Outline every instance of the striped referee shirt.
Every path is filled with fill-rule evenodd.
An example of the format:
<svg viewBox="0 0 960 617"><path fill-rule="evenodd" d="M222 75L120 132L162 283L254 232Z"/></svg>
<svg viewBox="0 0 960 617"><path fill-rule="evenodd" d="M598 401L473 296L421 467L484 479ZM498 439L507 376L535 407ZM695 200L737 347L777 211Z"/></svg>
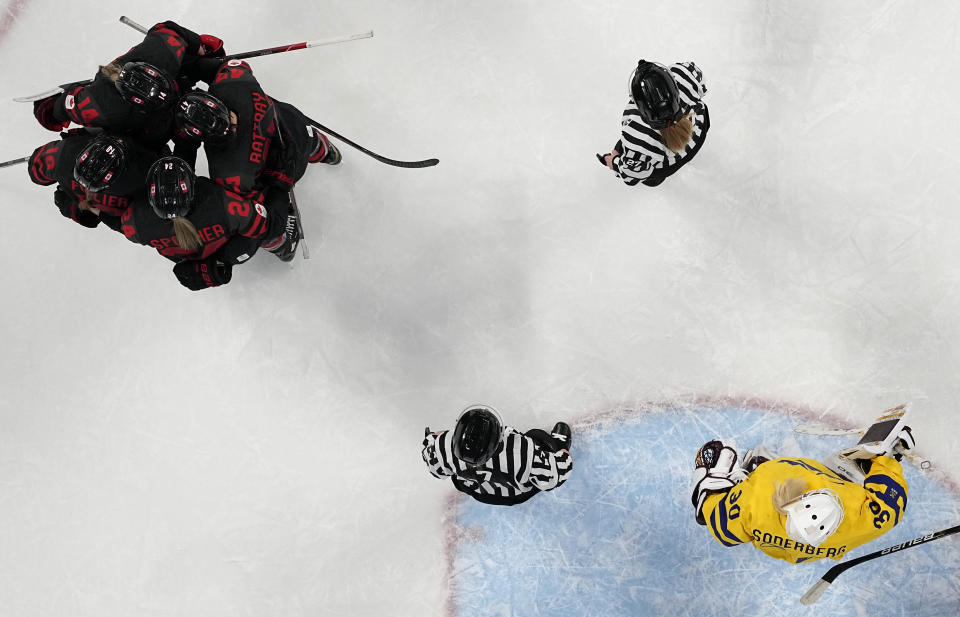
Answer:
<svg viewBox="0 0 960 617"><path fill-rule="evenodd" d="M552 452L542 447L529 437L510 427L504 427L500 444L494 454L482 467L469 467L454 456L452 450L452 431L426 435L423 442L422 456L432 475L438 478L452 477L455 484L463 491L484 496L512 497L538 489L545 491L554 489L566 481L572 469L572 458L568 450Z"/></svg>
<svg viewBox="0 0 960 617"><path fill-rule="evenodd" d="M669 69L677 85L682 109L686 113L693 111L694 129L692 139L681 153L674 153L664 143L658 130L652 128L641 119L636 103L631 95L622 117L622 136L617 148L622 153L612 159L612 165L618 176L628 185L634 185L648 178L658 170L667 176L688 161L697 151L705 138L709 123L707 108L701 99L707 90L702 80L702 71L692 62L672 64Z"/></svg>

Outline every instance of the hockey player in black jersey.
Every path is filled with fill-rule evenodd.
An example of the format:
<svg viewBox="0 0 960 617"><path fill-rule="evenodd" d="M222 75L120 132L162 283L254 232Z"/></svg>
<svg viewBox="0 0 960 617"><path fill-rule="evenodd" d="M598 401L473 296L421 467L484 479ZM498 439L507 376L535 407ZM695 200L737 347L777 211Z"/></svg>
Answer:
<svg viewBox="0 0 960 617"><path fill-rule="evenodd" d="M702 99L707 90L703 82L701 70L692 62L674 64L668 67L641 59L629 80L629 100L623 113L621 138L607 155L596 155L601 163L613 170L624 183L631 186L640 183L649 186L657 186L691 160L701 148L710 125L708 110Z"/></svg>
<svg viewBox="0 0 960 617"><path fill-rule="evenodd" d="M263 90L248 64L236 59L223 64L214 76L205 78L210 82L209 91L195 90L183 96L178 103L175 117L179 136L203 142L212 179L242 196L256 190L260 185L270 183L289 189L302 177L308 163L319 162L335 165L341 161L340 153L316 127L293 105L272 100Z"/></svg>
<svg viewBox="0 0 960 617"><path fill-rule="evenodd" d="M170 21L157 24L150 29L142 42L100 69L92 81L65 87L63 92L34 102L34 114L40 124L49 130L60 131L73 122L82 126L107 128L114 131L128 133L147 144L159 147L167 143L173 131L172 107L179 95L178 77L186 87L195 83L195 79L182 73L184 68L195 69L199 56L223 54L222 43L218 38L208 35L198 35Z"/></svg>
<svg viewBox="0 0 960 617"><path fill-rule="evenodd" d="M166 157L156 161L147 174L147 198L134 201L121 218L121 230L130 241L153 247L162 255L176 262L173 270L181 284L194 291L230 283L233 265L245 262L264 244L282 259L296 251L298 237L290 238L286 232L286 214L289 209L289 193L273 186L266 192L247 198L234 194L206 178L196 177L188 163L176 157Z"/></svg>
<svg viewBox="0 0 960 617"><path fill-rule="evenodd" d="M195 156L195 150L202 140L208 164L210 179L237 194L245 196L253 194L257 189L259 175L265 164L276 131L275 114L272 101L264 92L248 64L241 60L229 60L218 67L214 74L201 76L202 80L210 84L209 91L196 90L185 95L177 102L175 115L178 137L194 140L194 154L186 154L186 143L183 150L188 161Z"/></svg>
<svg viewBox="0 0 960 617"><path fill-rule="evenodd" d="M85 129L72 129L61 134L61 139L39 146L30 157L28 171L32 182L41 185L57 185L54 195L54 201L62 215L86 227L93 228L104 222L115 230L119 230L119 218L127 209L133 199L145 197L145 178L150 167L163 153L149 149L138 144L128 136Z"/></svg>
<svg viewBox="0 0 960 617"><path fill-rule="evenodd" d="M426 428L421 457L436 478L451 477L455 488L481 502L494 505L515 505L524 502L542 490L552 490L563 484L569 476L573 463L570 451L571 429L565 422L557 422L550 434L537 428L523 433L502 424L498 411L485 405L473 405L462 412L453 431L432 432Z"/></svg>
<svg viewBox="0 0 960 617"><path fill-rule="evenodd" d="M277 114L278 136L273 145L261 175L262 182L275 184L278 186L290 188L304 175L308 164L319 163L330 165L338 165L342 159L341 153L309 118L293 105L278 101L274 101Z"/></svg>

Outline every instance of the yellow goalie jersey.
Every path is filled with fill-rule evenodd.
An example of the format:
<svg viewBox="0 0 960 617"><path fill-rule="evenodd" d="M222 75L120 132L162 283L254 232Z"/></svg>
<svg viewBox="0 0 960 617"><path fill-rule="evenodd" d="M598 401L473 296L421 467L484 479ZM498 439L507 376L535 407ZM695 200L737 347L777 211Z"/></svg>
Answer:
<svg viewBox="0 0 960 617"><path fill-rule="evenodd" d="M821 560L828 557L838 561L850 550L882 535L899 522L904 514L907 502L907 487L900 464L892 458L881 456L872 460L872 465L862 486L845 480L819 462L803 458L778 458L761 464L745 480L728 491L708 496L703 507L704 518L712 536L724 546L732 546L750 541L767 555L793 563ZM830 487L840 498L845 512L838 529L817 547L790 540L785 530L786 516L777 512L773 502L775 486L792 476L806 481L806 491Z"/></svg>

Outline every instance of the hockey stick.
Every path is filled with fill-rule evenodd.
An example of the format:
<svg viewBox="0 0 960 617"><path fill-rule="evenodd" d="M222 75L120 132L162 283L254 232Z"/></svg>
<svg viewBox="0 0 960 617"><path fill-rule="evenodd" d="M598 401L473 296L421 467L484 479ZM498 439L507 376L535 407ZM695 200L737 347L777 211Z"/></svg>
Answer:
<svg viewBox="0 0 960 617"><path fill-rule="evenodd" d="M34 102L63 92L68 86L75 85L85 85L91 83L93 79L87 79L77 82L70 82L40 93L32 95L20 97L14 97L12 101L19 102Z"/></svg>
<svg viewBox="0 0 960 617"><path fill-rule="evenodd" d="M310 118L305 116L307 120L323 132L328 134L381 162L393 166L405 168L421 168L434 166L438 164L439 160L434 158L416 161L402 161L388 158L375 153L342 136L318 122Z"/></svg>
<svg viewBox="0 0 960 617"><path fill-rule="evenodd" d="M225 62L235 59L243 59L279 53L301 49L316 47L373 37L373 30L360 33L327 39L297 43L228 55L221 58ZM84 85L93 81L88 79L82 81L65 84L37 94L14 98L14 102L32 102L58 94L64 91L65 87L69 85ZM145 34L146 29L122 15L120 21Z"/></svg>
<svg viewBox="0 0 960 617"><path fill-rule="evenodd" d="M120 22L127 25L143 34L147 34L148 30L143 26L125 16L121 16L119 19Z"/></svg>
<svg viewBox="0 0 960 617"><path fill-rule="evenodd" d="M352 41L360 39L373 37L373 31L369 31L360 33L321 40L302 42L228 55L224 56L224 62L234 59L243 59L286 52L296 50ZM121 16L119 21L145 34L147 33L147 29L126 17L127 16Z"/></svg>
<svg viewBox="0 0 960 617"><path fill-rule="evenodd" d="M64 92L67 86L74 85L85 85L91 83L93 79L88 79L77 82L70 82L37 94L19 97L14 97L12 101L19 102L34 102ZM146 35L147 29L126 17L121 15L120 21Z"/></svg>
<svg viewBox="0 0 960 617"><path fill-rule="evenodd" d="M928 534L910 541L906 542L838 564L829 569L801 598L800 602L805 605L810 605L816 602L824 593L832 582L844 571L861 563L905 549L942 538L960 532L960 525Z"/></svg>
<svg viewBox="0 0 960 617"><path fill-rule="evenodd" d="M28 156L3 162L0 162L0 168L11 166L26 162L31 158Z"/></svg>

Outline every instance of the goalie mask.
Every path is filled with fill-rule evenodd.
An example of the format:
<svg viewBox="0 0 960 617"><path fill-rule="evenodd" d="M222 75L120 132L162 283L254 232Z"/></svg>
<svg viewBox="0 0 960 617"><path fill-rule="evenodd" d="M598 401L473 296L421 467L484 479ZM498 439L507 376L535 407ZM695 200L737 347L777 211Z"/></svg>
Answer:
<svg viewBox="0 0 960 617"><path fill-rule="evenodd" d="M839 497L834 491L828 488L822 488L805 492L801 496L786 504L781 508L786 512L787 518L785 525L786 532L789 538L797 542L817 547L836 531L844 517L844 509Z"/></svg>
<svg viewBox="0 0 960 617"><path fill-rule="evenodd" d="M676 83L673 77L665 67L645 60L640 60L636 69L631 76L630 83L630 91L642 120L651 127L657 130L665 129L671 122L679 121L683 117L683 112Z"/></svg>
<svg viewBox="0 0 960 617"><path fill-rule="evenodd" d="M502 423L498 412L493 408L481 405L475 405L466 409L460 416L454 429L452 450L455 457L470 466L480 466L485 464L496 451L501 442Z"/></svg>

